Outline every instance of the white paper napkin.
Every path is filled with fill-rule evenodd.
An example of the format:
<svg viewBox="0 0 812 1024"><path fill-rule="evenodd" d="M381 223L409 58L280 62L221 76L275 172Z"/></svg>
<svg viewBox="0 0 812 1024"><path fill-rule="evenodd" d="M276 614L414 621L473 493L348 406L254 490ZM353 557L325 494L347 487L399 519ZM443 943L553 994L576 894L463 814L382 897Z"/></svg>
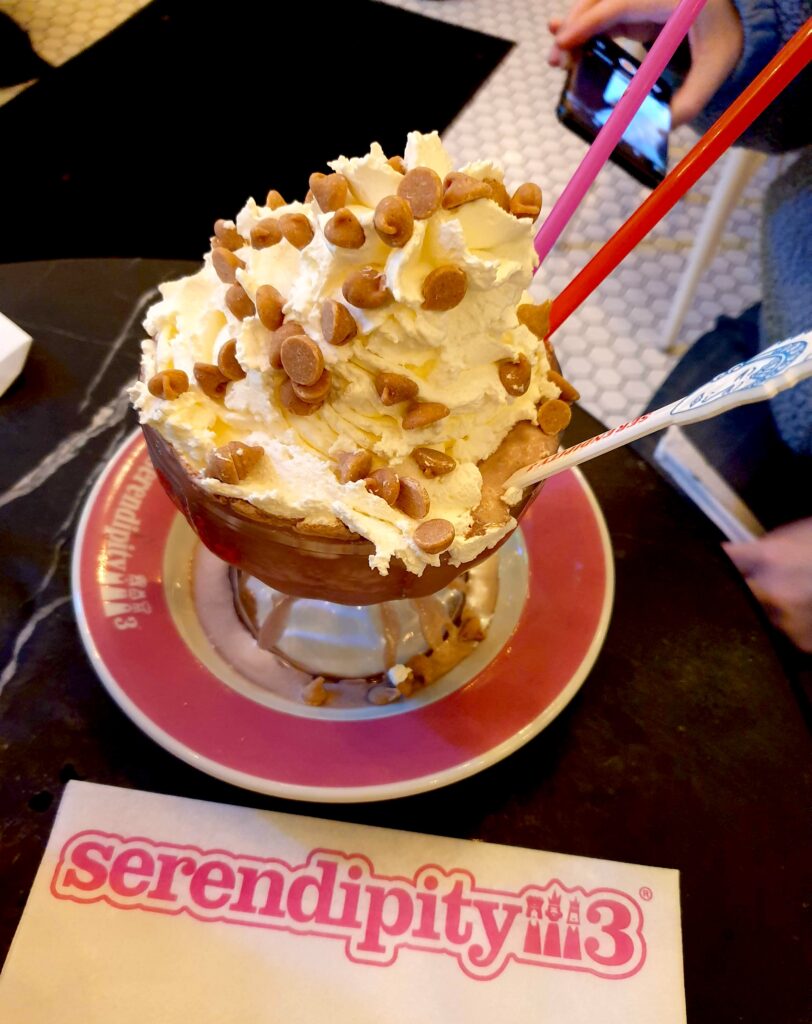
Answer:
<svg viewBox="0 0 812 1024"><path fill-rule="evenodd" d="M0 312L0 395L4 394L23 369L33 338Z"/></svg>
<svg viewBox="0 0 812 1024"><path fill-rule="evenodd" d="M72 782L68 787L0 982L0 1020L30 1024L217 1024L435 1022L543 1021L547 1024L682 1024L685 1020L677 872L668 870L330 822Z"/></svg>

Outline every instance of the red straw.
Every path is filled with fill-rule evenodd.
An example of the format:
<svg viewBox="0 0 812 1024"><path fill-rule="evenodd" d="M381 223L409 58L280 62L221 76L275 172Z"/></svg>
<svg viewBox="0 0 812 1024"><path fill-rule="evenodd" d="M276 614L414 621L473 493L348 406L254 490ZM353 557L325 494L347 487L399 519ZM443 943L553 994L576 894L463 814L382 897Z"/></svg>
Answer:
<svg viewBox="0 0 812 1024"><path fill-rule="evenodd" d="M809 19L635 212L608 241L584 268L552 302L550 313L550 336L623 260L631 251L766 108L769 104L812 59L812 19Z"/></svg>

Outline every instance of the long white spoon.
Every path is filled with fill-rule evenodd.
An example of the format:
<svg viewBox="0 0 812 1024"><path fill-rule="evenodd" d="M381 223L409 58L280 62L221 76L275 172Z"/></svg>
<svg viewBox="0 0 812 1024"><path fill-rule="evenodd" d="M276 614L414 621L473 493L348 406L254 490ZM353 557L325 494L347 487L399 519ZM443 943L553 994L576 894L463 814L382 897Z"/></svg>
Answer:
<svg viewBox="0 0 812 1024"><path fill-rule="evenodd" d="M507 480L505 488L524 487L538 483L550 476L599 456L671 425L685 425L713 417L738 406L768 399L812 375L812 340L807 336L800 336L772 345L752 358L718 375L686 397L618 426L520 469Z"/></svg>

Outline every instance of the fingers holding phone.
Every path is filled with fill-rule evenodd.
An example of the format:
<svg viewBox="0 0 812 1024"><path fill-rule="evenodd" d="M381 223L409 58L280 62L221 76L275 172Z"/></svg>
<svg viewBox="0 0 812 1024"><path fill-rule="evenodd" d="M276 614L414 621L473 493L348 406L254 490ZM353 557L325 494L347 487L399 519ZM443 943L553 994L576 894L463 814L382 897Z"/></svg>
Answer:
<svg viewBox="0 0 812 1024"><path fill-rule="evenodd" d="M688 36L691 53L691 67L672 101L672 125L676 127L692 119L701 111L734 69L742 54L744 38L742 24L731 0L708 0L692 26ZM548 59L553 66L564 65L571 54L593 37L600 34L619 35L645 42L653 41L677 5L677 0L577 0L562 18L552 18L548 24L555 41Z"/></svg>

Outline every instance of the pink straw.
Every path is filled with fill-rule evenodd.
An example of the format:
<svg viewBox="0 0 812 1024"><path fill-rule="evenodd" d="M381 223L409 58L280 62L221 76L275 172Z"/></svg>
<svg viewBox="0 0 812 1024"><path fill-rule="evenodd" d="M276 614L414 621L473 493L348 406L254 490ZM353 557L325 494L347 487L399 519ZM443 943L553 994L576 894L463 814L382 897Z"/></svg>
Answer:
<svg viewBox="0 0 812 1024"><path fill-rule="evenodd" d="M587 153L538 232L534 244L541 263L546 258L635 115L705 4L707 0L682 0L663 28L617 105L590 147Z"/></svg>

